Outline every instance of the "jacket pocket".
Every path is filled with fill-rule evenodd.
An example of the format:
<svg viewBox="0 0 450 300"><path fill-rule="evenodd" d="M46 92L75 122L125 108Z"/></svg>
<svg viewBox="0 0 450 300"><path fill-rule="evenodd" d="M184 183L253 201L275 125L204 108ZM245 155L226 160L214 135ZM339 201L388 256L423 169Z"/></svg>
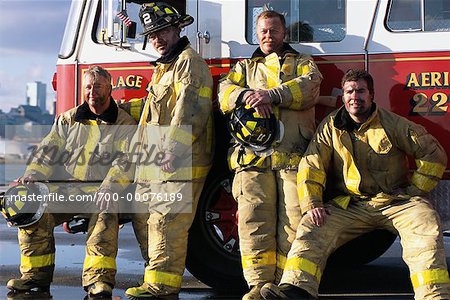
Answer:
<svg viewBox="0 0 450 300"><path fill-rule="evenodd" d="M167 107L169 101L172 94L172 89L169 85L155 84L150 87L149 93L150 107L150 120L149 120L151 124L157 124L161 125L164 124Z"/></svg>

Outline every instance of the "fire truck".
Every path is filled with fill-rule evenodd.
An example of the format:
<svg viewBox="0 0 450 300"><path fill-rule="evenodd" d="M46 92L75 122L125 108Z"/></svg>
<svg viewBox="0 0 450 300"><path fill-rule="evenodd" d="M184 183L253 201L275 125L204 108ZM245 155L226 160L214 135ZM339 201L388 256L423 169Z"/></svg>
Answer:
<svg viewBox="0 0 450 300"><path fill-rule="evenodd" d="M285 14L287 23L287 41L298 51L312 55L324 77L321 87L320 105L315 109L318 122L328 113L341 105L340 94L340 78L350 68L367 69L375 79L375 100L377 104L426 127L450 153L450 84L450 1L446 0L178 0L165 0L181 12L194 16L194 23L183 29L182 34L188 37L192 45L208 63L215 83L214 90L216 96L217 82L238 60L250 57L258 44L255 28L256 16L265 9L272 9ZM146 50L138 14L142 0L73 0L69 14L57 64L53 85L57 93L57 112L60 113L82 103L82 74L91 65L101 65L113 75L113 97L119 101L128 101L145 97L153 68L150 63L160 56L149 46ZM222 289L242 287L244 283L241 272L237 226L237 205L231 194L232 175L227 166L226 153L230 141L226 126L226 118L217 110L217 96L213 98L215 111L216 148L214 164L202 194L194 223L190 231L187 268L196 277L212 287ZM394 242L395 236L383 231L375 231L362 236L338 249L331 260L335 263L366 263L380 256ZM430 197L441 216L445 230L450 229L450 171L448 165L444 177ZM132 21L128 26L116 15L124 10ZM416 167L411 159L411 168Z"/></svg>

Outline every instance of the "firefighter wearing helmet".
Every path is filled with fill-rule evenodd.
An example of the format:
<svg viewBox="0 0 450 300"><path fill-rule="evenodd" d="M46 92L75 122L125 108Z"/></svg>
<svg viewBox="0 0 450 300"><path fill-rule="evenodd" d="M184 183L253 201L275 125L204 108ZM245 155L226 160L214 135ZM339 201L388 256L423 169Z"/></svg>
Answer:
<svg viewBox="0 0 450 300"><path fill-rule="evenodd" d="M154 63L155 67L148 89L148 96L146 100L130 103L130 111L140 111L138 142L143 147L156 144L159 151L164 154L160 164L143 164L137 163L135 176L136 192L142 198L149 198L151 194L157 194L163 197L174 195L183 195L181 200L173 202L149 201L148 207L149 211L148 228L149 237L148 246L149 261L145 269L144 282L141 286L128 288L124 294L131 299L177 299L181 286L187 251L188 231L193 221L201 192L212 162L213 135L212 120L212 90L213 82L208 66L201 56L191 47L188 38L180 35L181 29L194 21L190 15L182 15L174 7L162 2L155 2L142 5L139 14L143 29L142 33L160 56Z"/></svg>
<svg viewBox="0 0 450 300"><path fill-rule="evenodd" d="M264 11L258 16L256 25L259 47L250 58L237 63L220 83L219 88L220 109L226 114L242 114L238 111L247 105L254 109L253 113L266 119L265 124L271 128L270 118L275 118L280 124L284 124L284 134L278 129L274 139L261 145L259 139L247 138L241 134L249 133L259 136L253 127L262 125L258 119L252 120L248 113L244 125L236 126L232 117L230 127L237 146L230 148L229 165L235 172L233 184L233 194L238 203L240 248L243 273L251 290L242 298L248 300L260 299L260 288L266 283L280 280L286 256L295 237L296 229L301 217L296 186L296 171L299 163L315 130L315 105L318 101L320 84L323 78L310 56L299 53L283 41L286 33L284 16L274 11ZM277 123L276 128L282 128Z"/></svg>
<svg viewBox="0 0 450 300"><path fill-rule="evenodd" d="M136 123L134 119L117 105L111 95L111 76L104 68L93 66L85 70L83 78L84 100L82 104L59 115L49 133L31 155L30 161L23 176L18 179L19 185L9 190L1 202L2 213L10 225L19 227L18 236L21 251L20 278L8 280L7 287L12 290L12 296L26 294L34 291L48 293L55 267L55 250L54 227L68 220L76 214L87 214L90 218L86 244L86 254L83 267L82 284L89 297L110 297L115 283L118 230L118 214L105 211L103 207L96 208L95 196L99 190L120 193L133 176L127 168L129 142L135 131ZM40 195L41 201L48 192L43 186L43 181L49 181L48 186L54 195L60 195L56 201L35 202L33 196ZM146 215L138 214L133 217L133 225L146 226ZM146 258L146 234L138 236ZM109 163L105 160L99 162L101 157L110 157ZM111 173L111 165L121 169ZM107 203L98 199L101 206ZM87 201L71 201L79 198ZM42 203L37 206L33 203Z"/></svg>

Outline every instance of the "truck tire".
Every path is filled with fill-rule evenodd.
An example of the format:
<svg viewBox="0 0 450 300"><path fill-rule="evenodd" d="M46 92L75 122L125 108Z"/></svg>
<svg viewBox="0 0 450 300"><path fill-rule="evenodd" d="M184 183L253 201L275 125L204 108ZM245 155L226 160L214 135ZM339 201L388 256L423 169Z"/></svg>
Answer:
<svg viewBox="0 0 450 300"><path fill-rule="evenodd" d="M227 170L223 172L213 172L218 176L209 176L204 189L200 198L195 219L190 230L186 266L190 273L207 285L217 290L235 293L243 292L247 287L242 274L242 269L240 261L238 232L237 229L237 204L231 193L231 187L233 174Z"/></svg>
<svg viewBox="0 0 450 300"><path fill-rule="evenodd" d="M343 245L336 250L330 257L327 264L332 267L337 266L357 266L369 263L383 255L391 246L397 237L398 236L387 230L377 229L370 232L366 233Z"/></svg>

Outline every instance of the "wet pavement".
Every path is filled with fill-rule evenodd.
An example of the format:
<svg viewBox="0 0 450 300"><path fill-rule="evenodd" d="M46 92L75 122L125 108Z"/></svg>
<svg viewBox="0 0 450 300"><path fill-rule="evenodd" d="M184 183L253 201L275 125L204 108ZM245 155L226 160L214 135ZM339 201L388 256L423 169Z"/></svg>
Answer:
<svg viewBox="0 0 450 300"><path fill-rule="evenodd" d="M324 272L321 287L321 299L412 299L412 291L406 266L401 259L401 251L398 240L392 246L382 257L367 265L358 267L342 267ZM85 293L81 287L81 273L84 257L84 245L86 234L67 234L60 226L55 228L56 250L56 268L51 293L53 299L61 300L84 299ZM126 223L119 233L119 251L117 261L118 272L116 277L117 285L113 292L113 300L126 299L124 292L126 288L137 285L142 280L144 265L131 225ZM6 298L8 291L5 286L9 278L19 278L20 254L17 239L17 229L7 227L4 219L0 217L0 299L20 299L18 298ZM196 279L189 273L185 272L180 299L241 299L241 294L237 291L230 290L226 294L216 292ZM450 253L450 237L445 238L448 264ZM50 299L31 295L28 300Z"/></svg>

